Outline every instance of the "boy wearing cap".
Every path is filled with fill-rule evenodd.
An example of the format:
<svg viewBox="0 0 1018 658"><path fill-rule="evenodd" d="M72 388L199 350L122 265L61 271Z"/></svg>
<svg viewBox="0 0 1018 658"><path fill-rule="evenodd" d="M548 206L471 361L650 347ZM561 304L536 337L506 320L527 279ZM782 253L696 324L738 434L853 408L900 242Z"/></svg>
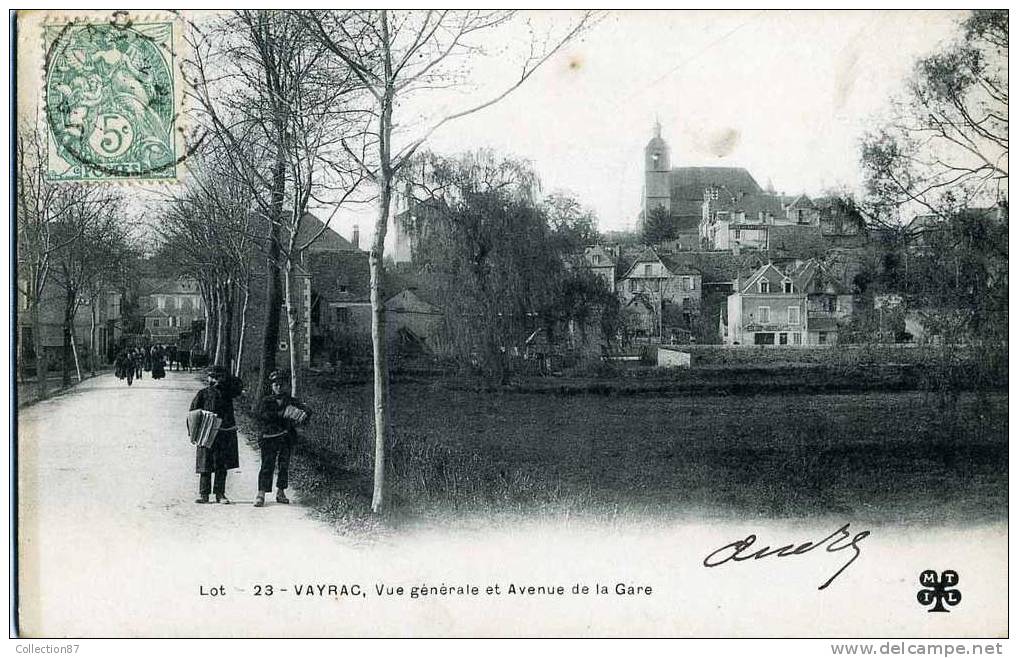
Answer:
<svg viewBox="0 0 1018 658"><path fill-rule="evenodd" d="M284 492L288 485L288 468L292 447L297 438L296 425L306 423L310 416L310 409L289 394L289 375L285 372L277 370L270 373L269 380L272 393L261 400L259 406L259 417L262 427L261 437L259 443L261 462L258 479L258 492L254 507L264 507L265 493L271 492L273 475L278 461L277 488L276 501L285 504L290 502Z"/></svg>
<svg viewBox="0 0 1018 658"><path fill-rule="evenodd" d="M231 503L224 493L228 469L239 468L238 441L233 401L242 391L242 383L240 379L231 375L224 366L212 366L206 370L208 386L199 391L191 403L190 410L200 409L213 412L221 419L221 425L211 447L196 446L196 471L199 475L199 496L194 502L201 504L209 503L209 493L214 493L216 502L226 504ZM216 481L213 487L213 474Z"/></svg>

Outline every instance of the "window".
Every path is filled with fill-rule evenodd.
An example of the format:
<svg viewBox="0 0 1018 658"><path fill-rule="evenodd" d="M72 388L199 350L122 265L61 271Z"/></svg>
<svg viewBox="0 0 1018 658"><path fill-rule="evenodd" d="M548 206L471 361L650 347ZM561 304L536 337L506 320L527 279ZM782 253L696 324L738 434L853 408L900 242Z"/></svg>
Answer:
<svg viewBox="0 0 1018 658"><path fill-rule="evenodd" d="M759 323L766 324L770 322L770 311L769 307L765 306L761 306L758 310L759 316Z"/></svg>
<svg viewBox="0 0 1018 658"><path fill-rule="evenodd" d="M801 345L801 334L797 332L792 334L792 341L793 345Z"/></svg>
<svg viewBox="0 0 1018 658"><path fill-rule="evenodd" d="M803 209L799 209L798 211L797 209L797 214L798 222L801 223L805 223L805 212Z"/></svg>
<svg viewBox="0 0 1018 658"><path fill-rule="evenodd" d="M766 280L760 280L758 286L759 284L759 293L770 293L770 282Z"/></svg>
<svg viewBox="0 0 1018 658"><path fill-rule="evenodd" d="M156 298L157 306L159 309L163 309L165 306L165 297L161 296L157 296Z"/></svg>
<svg viewBox="0 0 1018 658"><path fill-rule="evenodd" d="M734 236L733 236L735 240L739 240L741 237L741 230L739 229L734 229Z"/></svg>
<svg viewBox="0 0 1018 658"><path fill-rule="evenodd" d="M592 261L594 265L599 265L601 260L601 256L596 254L592 256Z"/></svg>
<svg viewBox="0 0 1018 658"><path fill-rule="evenodd" d="M688 277L683 277L682 282L682 290L693 290L693 281L692 277Z"/></svg>
<svg viewBox="0 0 1018 658"><path fill-rule="evenodd" d="M793 285L791 281L784 281L783 284L783 292L786 294L793 294Z"/></svg>
<svg viewBox="0 0 1018 658"><path fill-rule="evenodd" d="M634 279L630 279L629 278L628 283L629 292L635 292L637 288L636 286L636 282Z"/></svg>
<svg viewBox="0 0 1018 658"><path fill-rule="evenodd" d="M800 306L789 306L787 309L787 323L790 325L798 325L800 322Z"/></svg>
<svg viewBox="0 0 1018 658"><path fill-rule="evenodd" d="M652 276L652 264L647 263L649 264L644 264L644 276L648 276L646 277Z"/></svg>
<svg viewBox="0 0 1018 658"><path fill-rule="evenodd" d="M774 345L774 333L754 333L754 344L759 345Z"/></svg>
<svg viewBox="0 0 1018 658"><path fill-rule="evenodd" d="M818 344L822 345L827 344L828 340L827 332L818 332Z"/></svg>
<svg viewBox="0 0 1018 658"><path fill-rule="evenodd" d="M782 345L787 345L788 343L788 334L786 333L780 333L779 336L779 344Z"/></svg>
<svg viewBox="0 0 1018 658"><path fill-rule="evenodd" d="M338 324L343 324L349 321L349 308L334 308L334 322Z"/></svg>

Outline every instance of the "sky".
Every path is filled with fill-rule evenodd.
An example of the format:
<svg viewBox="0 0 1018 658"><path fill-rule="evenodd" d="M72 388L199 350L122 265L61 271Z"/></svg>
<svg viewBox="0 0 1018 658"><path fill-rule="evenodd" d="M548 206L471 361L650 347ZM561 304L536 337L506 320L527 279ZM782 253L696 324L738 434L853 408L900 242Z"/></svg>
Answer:
<svg viewBox="0 0 1018 658"><path fill-rule="evenodd" d="M613 11L579 41L569 45L501 103L441 128L427 143L436 152L453 153L484 147L532 161L546 191L566 190L597 212L601 231L633 228L640 208L643 151L657 119L671 148L671 166L721 165L746 167L763 187L770 181L779 192L814 194L838 187L859 187L858 142L867 129L874 127L916 60L952 39L962 13L946 11ZM456 91L452 101L431 99L419 101L454 108L507 85L518 62L511 47L470 63L473 85ZM535 31L562 29L572 17L569 12L529 14ZM341 212L334 221L336 230L348 236L353 224L370 225L370 217ZM504 28L498 37L517 44L527 41L527 32L517 27Z"/></svg>
<svg viewBox="0 0 1018 658"><path fill-rule="evenodd" d="M483 148L532 162L546 192L565 191L596 212L601 231L635 229L643 181L643 151L657 120L671 149L671 166L721 165L746 167L762 187L771 182L778 192L816 194L833 188L859 188L858 142L867 130L875 127L917 59L945 45L954 36L963 13L950 11L734 11L614 11L552 58L526 82L498 104L441 127L427 142L427 148L448 155ZM508 88L534 35L560 36L577 16L575 11L529 11L484 36L485 53L463 58L464 84L404 99L395 112L404 138L416 137L427 123L418 119L469 107ZM373 223L372 206L340 210L331 221L332 228L348 238L359 224L363 246ZM143 193L136 198L142 215L151 218L158 214L146 200L160 195ZM332 207L311 208L325 219Z"/></svg>

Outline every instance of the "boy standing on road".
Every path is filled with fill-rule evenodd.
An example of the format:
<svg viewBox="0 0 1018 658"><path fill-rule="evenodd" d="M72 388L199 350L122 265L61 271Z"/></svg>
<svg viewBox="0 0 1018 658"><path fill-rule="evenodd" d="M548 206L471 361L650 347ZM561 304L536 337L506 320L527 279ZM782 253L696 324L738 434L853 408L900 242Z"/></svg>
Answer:
<svg viewBox="0 0 1018 658"><path fill-rule="evenodd" d="M288 483L288 468L292 447L297 438L296 425L306 423L310 416L310 409L289 394L289 374L283 371L277 370L271 373L269 377L272 394L264 397L259 403L259 419L261 423L261 436L259 442L261 457L261 465L258 478L258 492L254 507L264 507L265 493L271 492L273 475L278 460L277 490L276 501L285 504L290 502L285 493Z"/></svg>
<svg viewBox="0 0 1018 658"><path fill-rule="evenodd" d="M238 438L233 399L242 394L243 386L241 380L231 375L224 366L212 366L207 371L208 386L199 391L190 405L190 410L200 409L213 412L221 419L221 426L211 447L196 446L196 471L199 475L199 496L194 502L201 504L209 503L209 493L214 493L216 502L226 504L231 503L225 493L225 486L228 470L239 468Z"/></svg>

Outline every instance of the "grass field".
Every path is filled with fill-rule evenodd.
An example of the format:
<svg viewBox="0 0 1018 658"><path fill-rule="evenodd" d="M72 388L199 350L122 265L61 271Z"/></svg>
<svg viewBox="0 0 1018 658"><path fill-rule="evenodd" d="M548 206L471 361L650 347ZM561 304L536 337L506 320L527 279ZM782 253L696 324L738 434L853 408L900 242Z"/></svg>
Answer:
<svg viewBox="0 0 1018 658"><path fill-rule="evenodd" d="M798 395L611 396L579 394L564 395L456 390L438 383L397 383L392 390L391 500L394 518L414 519L457 513L540 513L602 516L799 517L840 514L852 519L894 522L981 521L1007 517L1007 398L1003 393L962 393L953 407L941 408L927 394L911 392ZM367 507L370 491L371 387L357 385L314 391L307 397L318 413L298 451L296 480L308 501L336 520L358 516Z"/></svg>

